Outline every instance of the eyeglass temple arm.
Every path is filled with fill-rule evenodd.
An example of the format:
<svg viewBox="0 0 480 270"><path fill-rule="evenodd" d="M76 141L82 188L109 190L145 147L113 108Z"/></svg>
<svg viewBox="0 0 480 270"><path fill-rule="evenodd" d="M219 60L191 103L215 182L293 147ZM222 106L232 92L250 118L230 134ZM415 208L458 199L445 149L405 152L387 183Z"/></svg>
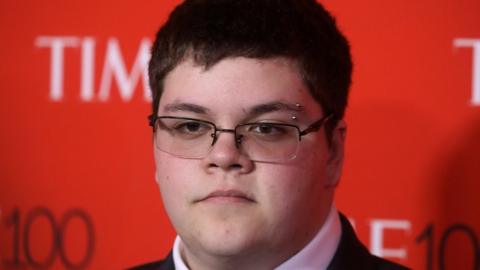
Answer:
<svg viewBox="0 0 480 270"><path fill-rule="evenodd" d="M328 114L330 115L325 116L313 123L308 127L304 130L300 132L300 137L309 133L313 132L318 131L325 122L329 120L333 117L333 114Z"/></svg>
<svg viewBox="0 0 480 270"><path fill-rule="evenodd" d="M155 128L155 123L158 118L159 117L153 114L151 115L149 115L148 118L149 126L151 126L154 130Z"/></svg>

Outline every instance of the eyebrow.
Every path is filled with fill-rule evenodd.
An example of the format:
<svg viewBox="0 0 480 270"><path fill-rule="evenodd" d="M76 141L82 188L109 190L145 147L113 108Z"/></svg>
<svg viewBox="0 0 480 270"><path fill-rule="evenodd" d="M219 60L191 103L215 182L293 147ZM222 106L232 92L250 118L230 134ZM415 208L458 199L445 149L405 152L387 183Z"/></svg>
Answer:
<svg viewBox="0 0 480 270"><path fill-rule="evenodd" d="M299 112L303 111L303 107L296 104L277 101L266 103L256 105L247 110L246 109L247 118L251 118L260 115L272 112L279 111L288 111ZM207 115L210 111L209 109L200 105L189 103L185 103L175 103L167 104L164 109L165 112L176 112L180 111L187 112L191 112L204 115Z"/></svg>
<svg viewBox="0 0 480 270"><path fill-rule="evenodd" d="M175 112L182 111L191 112L199 114L208 114L209 110L208 108L199 105L188 103L173 103L171 104L167 104L165 107L165 112Z"/></svg>
<svg viewBox="0 0 480 270"><path fill-rule="evenodd" d="M248 117L258 116L259 115L272 112L279 111L288 111L301 112L304 108L300 105L275 101L277 102L273 102L262 104L256 105L251 108L247 112Z"/></svg>

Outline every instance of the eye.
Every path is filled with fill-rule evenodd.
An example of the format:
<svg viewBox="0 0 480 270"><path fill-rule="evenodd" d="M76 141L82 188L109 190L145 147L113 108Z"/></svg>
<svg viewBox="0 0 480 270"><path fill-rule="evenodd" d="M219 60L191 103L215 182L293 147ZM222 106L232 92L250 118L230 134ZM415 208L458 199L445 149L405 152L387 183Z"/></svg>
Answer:
<svg viewBox="0 0 480 270"><path fill-rule="evenodd" d="M249 132L259 136L277 136L282 135L288 133L288 128L289 127L276 124L268 123L260 123L256 124L252 124L248 130Z"/></svg>
<svg viewBox="0 0 480 270"><path fill-rule="evenodd" d="M188 132L196 132L200 130L201 128L201 124L198 122L188 122L186 123L182 123L176 126L175 129L178 130Z"/></svg>
<svg viewBox="0 0 480 270"><path fill-rule="evenodd" d="M254 131L258 133L265 134L270 134L278 131L278 128L275 126L267 124L262 124L255 126Z"/></svg>
<svg viewBox="0 0 480 270"><path fill-rule="evenodd" d="M187 134L202 134L211 130L211 128L208 124L197 121L187 121L189 122L184 122L178 123L174 126L174 130L177 132Z"/></svg>
<svg viewBox="0 0 480 270"><path fill-rule="evenodd" d="M237 131L242 135L246 137L245 141L248 141L248 138L252 139L258 143L282 143L293 140L296 141L298 137L298 132L296 127L290 125L278 123L266 122L259 122L257 123L247 124Z"/></svg>

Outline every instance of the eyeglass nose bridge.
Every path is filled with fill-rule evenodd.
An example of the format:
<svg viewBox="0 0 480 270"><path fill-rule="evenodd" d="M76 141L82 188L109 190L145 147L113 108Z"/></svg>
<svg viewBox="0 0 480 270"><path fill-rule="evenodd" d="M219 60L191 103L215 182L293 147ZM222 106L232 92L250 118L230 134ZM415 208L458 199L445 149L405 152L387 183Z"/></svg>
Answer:
<svg viewBox="0 0 480 270"><path fill-rule="evenodd" d="M212 139L213 138L211 146L215 146L214 145L218 139L218 137L217 133L225 132L228 133L233 133L233 134L235 138L235 145L237 148L238 149L241 143L243 135L238 135L235 129L222 129L216 128L214 132L214 133L211 134Z"/></svg>

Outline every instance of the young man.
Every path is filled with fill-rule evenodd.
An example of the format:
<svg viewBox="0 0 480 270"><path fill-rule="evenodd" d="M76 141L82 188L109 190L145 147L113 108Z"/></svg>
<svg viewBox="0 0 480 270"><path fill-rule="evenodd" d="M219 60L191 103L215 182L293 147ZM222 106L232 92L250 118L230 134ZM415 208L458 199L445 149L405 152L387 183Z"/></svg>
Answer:
<svg viewBox="0 0 480 270"><path fill-rule="evenodd" d="M343 119L351 77L352 67L348 42L338 30L332 17L322 6L311 0L187 0L175 9L166 24L160 29L153 47L149 70L150 82L153 93L153 111L150 122L154 129L154 150L156 166L156 178L166 210L178 234L171 253L165 260L141 266L134 269L216 270L222 269L407 269L371 255L357 239L347 220L338 213L333 202L335 189L341 176L346 125Z"/></svg>

